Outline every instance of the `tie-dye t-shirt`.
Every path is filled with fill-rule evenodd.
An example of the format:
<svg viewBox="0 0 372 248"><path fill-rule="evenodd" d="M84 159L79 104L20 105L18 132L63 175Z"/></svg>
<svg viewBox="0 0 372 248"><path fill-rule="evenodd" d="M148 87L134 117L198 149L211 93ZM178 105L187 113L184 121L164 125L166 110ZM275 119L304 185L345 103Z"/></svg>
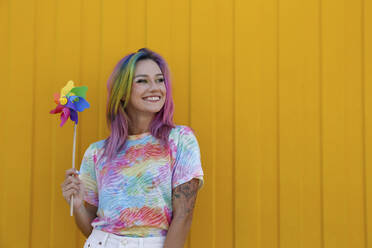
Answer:
<svg viewBox="0 0 372 248"><path fill-rule="evenodd" d="M200 159L200 152L197 140L190 128L186 126L176 126L170 133L168 150L153 136L149 133L128 136L126 148L113 160L107 163L103 160L98 159L103 152L104 140L91 144L86 151L81 165L79 178L84 182L85 190L84 200L89 203L98 207L97 216L92 223L93 228L122 236L139 237L147 237L166 236L172 217L172 189L194 178L199 179L199 190L203 184L203 172Z"/></svg>

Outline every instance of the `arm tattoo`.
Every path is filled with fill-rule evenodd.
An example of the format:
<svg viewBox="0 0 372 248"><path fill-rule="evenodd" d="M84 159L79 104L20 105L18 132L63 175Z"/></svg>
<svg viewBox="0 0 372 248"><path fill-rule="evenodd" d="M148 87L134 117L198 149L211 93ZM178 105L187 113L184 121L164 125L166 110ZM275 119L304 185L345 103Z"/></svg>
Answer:
<svg viewBox="0 0 372 248"><path fill-rule="evenodd" d="M193 179L190 181L185 183L178 186L174 189L172 193L172 197L173 207L175 215L179 216L180 217L191 217L194 207L196 199L198 188L199 183L198 179Z"/></svg>

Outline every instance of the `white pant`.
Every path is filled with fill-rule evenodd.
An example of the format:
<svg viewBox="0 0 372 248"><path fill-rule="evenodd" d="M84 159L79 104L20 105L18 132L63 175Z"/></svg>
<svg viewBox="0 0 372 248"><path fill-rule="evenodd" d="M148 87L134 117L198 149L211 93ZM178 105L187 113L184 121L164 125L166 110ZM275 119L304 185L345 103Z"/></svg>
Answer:
<svg viewBox="0 0 372 248"><path fill-rule="evenodd" d="M137 237L130 237L120 236L110 233L99 230L94 229L84 244L84 248L163 248L165 237L147 237L143 238Z"/></svg>

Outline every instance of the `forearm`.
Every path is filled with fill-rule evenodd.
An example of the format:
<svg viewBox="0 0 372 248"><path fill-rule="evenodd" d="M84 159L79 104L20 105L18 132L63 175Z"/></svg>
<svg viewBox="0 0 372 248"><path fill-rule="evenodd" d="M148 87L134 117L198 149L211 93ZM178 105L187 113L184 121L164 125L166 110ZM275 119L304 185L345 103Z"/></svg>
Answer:
<svg viewBox="0 0 372 248"><path fill-rule="evenodd" d="M91 226L91 222L94 220L95 216L91 216L89 212L86 209L84 205L83 203L79 209L74 209L74 214L75 222L83 234L87 237L91 234L93 227Z"/></svg>
<svg viewBox="0 0 372 248"><path fill-rule="evenodd" d="M198 186L198 179L193 179L174 188L172 195L173 218L169 227L165 242L164 248L183 248L186 238L190 229L193 215L193 210L196 198Z"/></svg>
<svg viewBox="0 0 372 248"><path fill-rule="evenodd" d="M187 218L181 217L180 218L175 217L172 221L168 230L166 238L164 245L164 248L183 248L183 247L191 226L191 218Z"/></svg>

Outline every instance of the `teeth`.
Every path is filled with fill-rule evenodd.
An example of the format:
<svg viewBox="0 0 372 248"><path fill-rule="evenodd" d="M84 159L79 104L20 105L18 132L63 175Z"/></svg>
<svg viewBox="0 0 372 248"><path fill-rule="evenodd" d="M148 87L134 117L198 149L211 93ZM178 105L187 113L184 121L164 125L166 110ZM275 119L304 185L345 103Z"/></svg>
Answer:
<svg viewBox="0 0 372 248"><path fill-rule="evenodd" d="M161 98L159 97L149 97L145 98L145 100L158 100Z"/></svg>

